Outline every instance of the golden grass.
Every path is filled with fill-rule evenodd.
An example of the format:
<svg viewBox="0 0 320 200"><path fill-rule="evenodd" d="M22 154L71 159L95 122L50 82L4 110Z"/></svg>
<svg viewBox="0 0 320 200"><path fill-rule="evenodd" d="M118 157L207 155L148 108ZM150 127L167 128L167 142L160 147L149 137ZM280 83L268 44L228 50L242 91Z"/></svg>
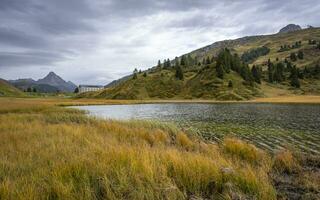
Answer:
<svg viewBox="0 0 320 200"><path fill-rule="evenodd" d="M282 173L286 173L290 174L291 173L297 172L299 171L301 167L298 162L297 160L291 152L287 150L283 150L283 151L277 153L274 159L274 163L273 166L278 172Z"/></svg>
<svg viewBox="0 0 320 200"><path fill-rule="evenodd" d="M27 100L23 99L0 99L0 199L168 199L188 199L192 197L215 199L219 197L226 198L276 199L275 191L268 177L268 168L259 164L260 160L269 160L268 155L257 153L253 146L235 140L233 145L231 139L225 142L222 147L189 137L173 125L139 121L124 122L96 119L88 117L81 111L54 106L70 103L70 100L44 99ZM246 148L250 149L248 153L254 152L255 156L246 155ZM227 152L226 147L233 150ZM241 150L241 154L235 153Z"/></svg>

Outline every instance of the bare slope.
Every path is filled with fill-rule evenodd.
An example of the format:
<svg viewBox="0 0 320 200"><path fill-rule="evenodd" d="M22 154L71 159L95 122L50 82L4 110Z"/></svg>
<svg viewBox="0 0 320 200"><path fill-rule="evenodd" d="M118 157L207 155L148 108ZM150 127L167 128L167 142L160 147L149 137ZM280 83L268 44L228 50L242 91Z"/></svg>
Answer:
<svg viewBox="0 0 320 200"><path fill-rule="evenodd" d="M6 81L2 79L0 79L0 97L3 96L17 96L17 97L21 96L25 96L23 92L18 89L10 84Z"/></svg>

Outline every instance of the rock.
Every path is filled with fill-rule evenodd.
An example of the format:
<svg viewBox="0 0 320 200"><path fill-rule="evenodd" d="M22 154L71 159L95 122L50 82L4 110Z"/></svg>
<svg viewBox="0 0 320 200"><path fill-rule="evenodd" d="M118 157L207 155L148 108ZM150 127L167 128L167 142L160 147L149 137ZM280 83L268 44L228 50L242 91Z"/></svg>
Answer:
<svg viewBox="0 0 320 200"><path fill-rule="evenodd" d="M229 167L224 167L226 168L221 168L221 172L224 174L228 175L229 174L233 174L234 172L234 170L233 169Z"/></svg>
<svg viewBox="0 0 320 200"><path fill-rule="evenodd" d="M303 29L298 25L292 24L290 24L282 28L279 32L280 33L287 33L296 31L301 30Z"/></svg>

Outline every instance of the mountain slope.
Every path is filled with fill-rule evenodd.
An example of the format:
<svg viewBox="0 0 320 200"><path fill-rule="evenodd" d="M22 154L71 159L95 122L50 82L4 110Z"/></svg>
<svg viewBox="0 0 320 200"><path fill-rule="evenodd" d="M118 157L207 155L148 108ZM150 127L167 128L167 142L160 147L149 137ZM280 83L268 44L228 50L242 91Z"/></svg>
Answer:
<svg viewBox="0 0 320 200"><path fill-rule="evenodd" d="M21 91L6 81L2 79L0 79L0 97L3 96L13 96L17 97L21 96L25 96L25 94Z"/></svg>
<svg viewBox="0 0 320 200"><path fill-rule="evenodd" d="M182 67L185 79L181 81L174 76L175 70L173 66L175 62L171 60L171 67L166 69L154 67L146 71L147 77L142 76L144 72L137 75L136 80L132 76L128 78L118 81L116 85L101 92L97 92L88 94L82 94L82 96L91 97L119 99L176 99L193 98L227 100L240 100L254 98L258 96L268 96L302 94L320 94L320 86L319 75L312 75L316 65L320 63L320 28L311 28L292 32L270 35L256 36L252 36L241 38L234 40L228 40L214 43L205 47L201 48L179 57L180 63L183 56L187 64ZM232 54L236 54L242 57L245 55L250 58L248 62L250 69L253 65L261 67L261 84L248 85L238 73L231 71L231 73L227 73L223 79L218 78L216 73L217 59L218 53L224 48L228 48ZM286 78L281 82L268 82L268 76L267 67L269 59L275 65L289 61L300 70L299 74L300 85L299 89L292 87L290 81L290 69L287 67L283 75ZM298 51L303 53L303 58L292 61L290 57L293 54L298 55ZM305 77L300 77L303 70L307 71ZM210 65L206 64L208 59L213 61ZM228 84L231 79L232 87L228 87Z"/></svg>

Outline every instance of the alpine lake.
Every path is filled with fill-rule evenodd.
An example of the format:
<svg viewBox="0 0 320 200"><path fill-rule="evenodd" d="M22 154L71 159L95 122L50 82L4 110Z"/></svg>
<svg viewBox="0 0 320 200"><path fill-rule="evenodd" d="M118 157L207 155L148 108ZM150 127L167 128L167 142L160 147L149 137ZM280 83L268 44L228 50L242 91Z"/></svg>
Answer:
<svg viewBox="0 0 320 200"><path fill-rule="evenodd" d="M320 155L320 105L312 104L281 104L259 103L168 103L164 104L142 104L120 105L76 106L71 107L87 111L89 115L101 118L116 120L148 120L173 123L188 133L196 134L203 139L211 141L220 142L225 136L237 137L252 143L261 148L270 152L274 152L283 148L291 148L299 150L306 153L310 153Z"/></svg>

